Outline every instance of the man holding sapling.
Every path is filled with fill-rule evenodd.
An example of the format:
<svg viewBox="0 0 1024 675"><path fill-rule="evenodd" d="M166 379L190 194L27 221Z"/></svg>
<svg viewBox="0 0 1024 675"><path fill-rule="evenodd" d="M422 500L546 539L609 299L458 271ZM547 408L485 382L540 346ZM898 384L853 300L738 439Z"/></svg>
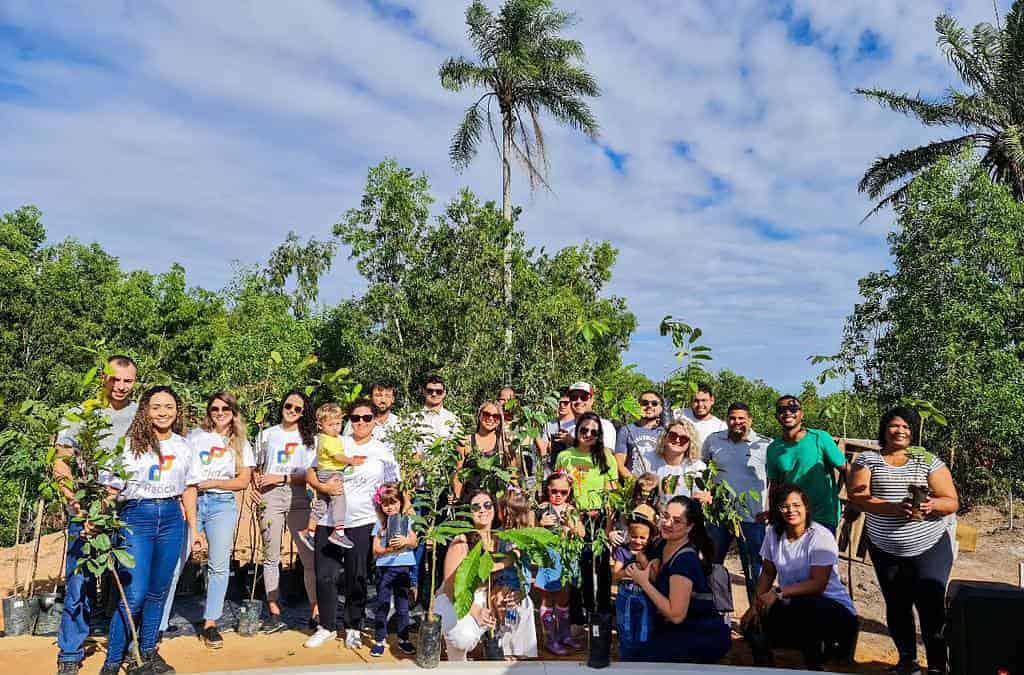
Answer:
<svg viewBox="0 0 1024 675"><path fill-rule="evenodd" d="M81 510L72 489L61 487L68 509L68 548L66 558L66 586L64 604L58 636L58 675L76 675L84 656L84 643L90 632L90 616L95 597L95 578L84 569L75 571L85 539L81 537L84 524L70 520ZM115 355L107 360L102 382L102 399L104 406L100 411L110 424L108 434L99 441L102 447L112 451L126 434L137 410L137 405L131 399L137 376L137 366L129 356ZM64 419L56 440L57 454L53 467L54 475L58 480L72 478L70 463L76 462L80 424ZM71 412L78 414L83 410L75 407Z"/></svg>

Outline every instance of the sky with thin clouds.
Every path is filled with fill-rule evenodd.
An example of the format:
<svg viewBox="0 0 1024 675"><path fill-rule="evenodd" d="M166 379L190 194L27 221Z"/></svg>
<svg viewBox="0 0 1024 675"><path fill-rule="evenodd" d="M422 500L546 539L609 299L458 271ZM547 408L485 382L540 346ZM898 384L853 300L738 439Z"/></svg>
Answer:
<svg viewBox="0 0 1024 675"><path fill-rule="evenodd" d="M552 191L530 193L522 172L513 174L513 199L525 209L520 222L530 244L549 249L607 238L621 251L609 292L624 296L639 323L626 359L657 380L673 366L670 345L656 331L666 313L701 327L718 367L766 380L780 389L795 389L815 372L806 357L837 350L844 320L857 300L857 279L890 265L885 236L893 221L889 212L860 224L871 205L855 185L873 158L957 131L923 128L851 93L859 85L936 95L960 82L935 45L934 18L947 11L967 26L994 19L992 2L916 0L646 0L642 2L563 0L557 4L578 14L570 35L584 42L588 66L604 92L592 105L602 129L596 143L546 120ZM472 56L464 27L465 2L451 0L248 1L202 1L58 3L4 0L0 4L0 126L4 137L0 177L0 211L32 203L42 209L50 237L97 241L127 267L163 271L176 261L186 267L191 283L219 289L230 280L233 260L259 264L289 231L325 238L346 209L357 206L369 167L388 157L429 176L438 206L466 185L485 199L501 199L497 156L486 144L471 168L459 175L447 161L448 140L474 95L440 88L436 69L448 55ZM321 296L330 303L359 292L361 281L342 249Z"/></svg>

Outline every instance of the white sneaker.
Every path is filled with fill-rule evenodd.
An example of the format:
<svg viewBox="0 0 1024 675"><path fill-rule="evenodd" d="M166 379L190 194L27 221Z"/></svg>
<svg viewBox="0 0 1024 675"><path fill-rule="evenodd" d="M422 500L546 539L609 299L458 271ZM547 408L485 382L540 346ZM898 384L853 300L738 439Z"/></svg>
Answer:
<svg viewBox="0 0 1024 675"><path fill-rule="evenodd" d="M349 648L356 649L360 648L362 645L362 636L359 630L347 629L345 642L345 646Z"/></svg>
<svg viewBox="0 0 1024 675"><path fill-rule="evenodd" d="M318 626L314 634L303 643L303 647L308 648L316 648L321 646L334 636L335 632L320 626Z"/></svg>

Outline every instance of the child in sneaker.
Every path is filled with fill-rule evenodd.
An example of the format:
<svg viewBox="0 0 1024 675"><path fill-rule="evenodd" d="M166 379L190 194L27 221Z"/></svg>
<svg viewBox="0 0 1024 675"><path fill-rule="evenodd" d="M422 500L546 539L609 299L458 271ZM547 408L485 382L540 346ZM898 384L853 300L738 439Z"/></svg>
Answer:
<svg viewBox="0 0 1024 675"><path fill-rule="evenodd" d="M378 604L374 610L375 640L370 653L374 658L384 655L388 616L393 596L397 623L398 650L405 655L413 655L417 651L409 639L410 619L409 605L415 600L415 587L412 583L412 575L416 565L414 552L417 546L417 537L406 516L403 528L405 535L389 531L388 525L402 519L406 510L406 498L395 483L385 483L378 488L372 498L378 515L378 523L374 526L372 548L378 573L377 596Z"/></svg>
<svg viewBox="0 0 1024 675"><path fill-rule="evenodd" d="M358 458L350 458L344 454L341 436L344 414L340 406L335 403L327 403L320 406L316 412L319 433L317 439L317 476L320 481L325 482L335 477L341 478L342 474L361 463ZM308 548L315 549L314 538L318 521L330 510L334 530L329 537L329 542L342 548L348 549L353 547L353 543L344 533L346 502L344 494L329 497L315 492L311 504L311 510L307 528L299 533L299 537Z"/></svg>

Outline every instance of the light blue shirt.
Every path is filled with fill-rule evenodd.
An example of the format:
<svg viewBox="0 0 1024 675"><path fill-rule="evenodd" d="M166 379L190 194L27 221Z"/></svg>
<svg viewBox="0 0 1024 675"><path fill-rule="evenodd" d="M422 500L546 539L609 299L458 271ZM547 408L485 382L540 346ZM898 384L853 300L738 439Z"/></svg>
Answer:
<svg viewBox="0 0 1024 675"><path fill-rule="evenodd" d="M387 554L377 557L375 562L376 566L381 567L415 566L416 562L413 549L406 549L401 551ZM373 535L375 537L381 532L382 528L381 523L374 524ZM382 542L386 545L388 542Z"/></svg>

